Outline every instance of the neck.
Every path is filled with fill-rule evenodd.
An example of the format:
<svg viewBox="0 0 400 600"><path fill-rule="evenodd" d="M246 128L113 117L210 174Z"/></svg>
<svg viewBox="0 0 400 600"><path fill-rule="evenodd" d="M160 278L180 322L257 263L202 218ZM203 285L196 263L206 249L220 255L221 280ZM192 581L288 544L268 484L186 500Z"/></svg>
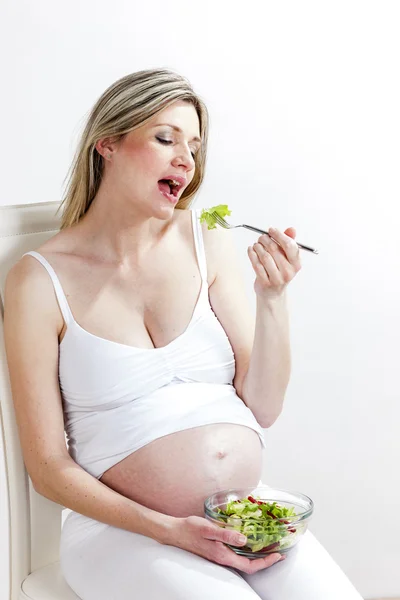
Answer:
<svg viewBox="0 0 400 600"><path fill-rule="evenodd" d="M112 195L103 189L101 193L97 194L88 211L78 225L92 251L108 261L123 263L136 262L145 257L161 240L171 225L175 211L168 206L152 209L146 203Z"/></svg>

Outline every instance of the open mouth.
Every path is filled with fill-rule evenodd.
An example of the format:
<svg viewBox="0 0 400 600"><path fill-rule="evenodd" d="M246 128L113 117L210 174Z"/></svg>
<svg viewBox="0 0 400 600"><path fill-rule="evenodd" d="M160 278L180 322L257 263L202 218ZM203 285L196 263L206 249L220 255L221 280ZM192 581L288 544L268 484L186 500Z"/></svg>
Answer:
<svg viewBox="0 0 400 600"><path fill-rule="evenodd" d="M182 185L181 183L175 180L171 179L162 179L158 181L158 185L160 190L161 191L172 196L177 197Z"/></svg>

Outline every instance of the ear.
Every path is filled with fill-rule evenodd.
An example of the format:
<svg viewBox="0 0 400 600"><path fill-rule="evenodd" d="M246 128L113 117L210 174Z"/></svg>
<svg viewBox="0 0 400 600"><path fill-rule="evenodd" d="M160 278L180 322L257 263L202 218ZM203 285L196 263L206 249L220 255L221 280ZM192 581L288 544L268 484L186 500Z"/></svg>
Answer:
<svg viewBox="0 0 400 600"><path fill-rule="evenodd" d="M115 138L105 138L98 141L95 145L97 151L105 160L110 160L116 149L116 142Z"/></svg>

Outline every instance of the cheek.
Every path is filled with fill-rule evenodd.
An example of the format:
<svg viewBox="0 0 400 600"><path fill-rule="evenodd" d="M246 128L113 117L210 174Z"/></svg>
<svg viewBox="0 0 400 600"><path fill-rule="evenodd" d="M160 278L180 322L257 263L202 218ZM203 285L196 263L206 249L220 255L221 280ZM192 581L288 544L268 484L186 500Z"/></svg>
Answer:
<svg viewBox="0 0 400 600"><path fill-rule="evenodd" d="M130 175L147 174L150 176L159 174L162 169L163 162L165 163L156 148L150 146L136 145L132 144L125 149L124 156L124 168Z"/></svg>

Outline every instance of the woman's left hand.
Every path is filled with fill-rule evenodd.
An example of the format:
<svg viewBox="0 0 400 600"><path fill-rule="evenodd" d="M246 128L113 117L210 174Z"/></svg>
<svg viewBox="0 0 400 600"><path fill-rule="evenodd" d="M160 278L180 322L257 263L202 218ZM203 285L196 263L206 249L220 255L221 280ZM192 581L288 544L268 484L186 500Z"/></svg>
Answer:
<svg viewBox="0 0 400 600"><path fill-rule="evenodd" d="M291 227L282 232L276 229L270 228L268 231L274 240L267 235L263 234L254 245L248 248L248 255L256 275L256 279L254 285L255 292L259 297L267 300L279 298L283 296L286 286L295 276L301 268L301 263L299 249L295 241L296 230Z"/></svg>

